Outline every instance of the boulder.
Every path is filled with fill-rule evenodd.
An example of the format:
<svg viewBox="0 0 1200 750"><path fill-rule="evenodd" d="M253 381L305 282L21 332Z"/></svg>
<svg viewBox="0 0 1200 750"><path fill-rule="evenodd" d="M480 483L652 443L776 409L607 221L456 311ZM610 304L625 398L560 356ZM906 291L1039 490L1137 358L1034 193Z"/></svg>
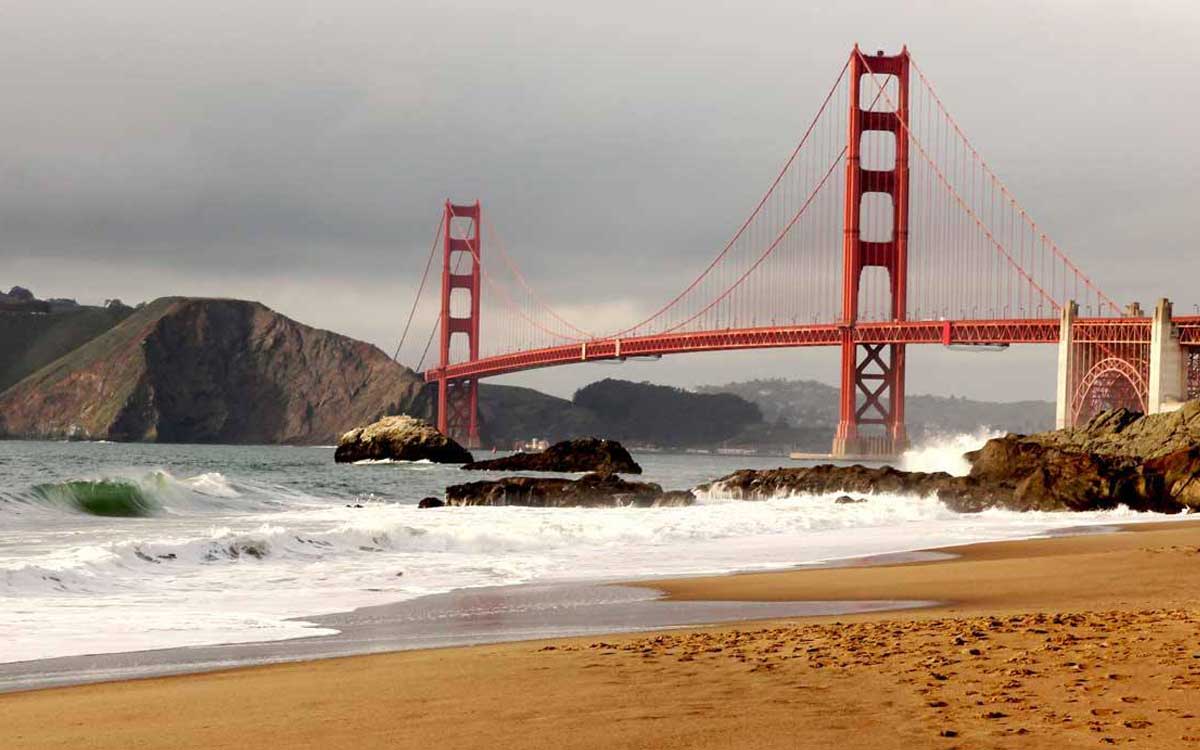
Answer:
<svg viewBox="0 0 1200 750"><path fill-rule="evenodd" d="M577 479L517 476L491 481L480 481L451 486L446 489L446 504L453 506L487 505L492 506L565 507L618 507L629 506L642 507L687 506L695 502L691 491L664 491L659 484L627 481L612 474L591 473Z"/></svg>
<svg viewBox="0 0 1200 750"><path fill-rule="evenodd" d="M439 498L430 496L424 498L419 501L418 505L418 509L437 508L445 506L445 502Z"/></svg>
<svg viewBox="0 0 1200 750"><path fill-rule="evenodd" d="M535 453L519 453L496 459L468 463L461 468L469 470L573 472L593 472L601 474L625 473L630 474L641 474L642 470L629 453L618 441L594 438L581 438L556 443L544 451Z"/></svg>
<svg viewBox="0 0 1200 750"><path fill-rule="evenodd" d="M438 463L465 463L473 460L471 454L455 441L439 432L436 428L422 420L405 415L385 417L369 425L351 430L341 435L335 453L335 462L342 463L369 460L389 460L410 461L427 460Z"/></svg>

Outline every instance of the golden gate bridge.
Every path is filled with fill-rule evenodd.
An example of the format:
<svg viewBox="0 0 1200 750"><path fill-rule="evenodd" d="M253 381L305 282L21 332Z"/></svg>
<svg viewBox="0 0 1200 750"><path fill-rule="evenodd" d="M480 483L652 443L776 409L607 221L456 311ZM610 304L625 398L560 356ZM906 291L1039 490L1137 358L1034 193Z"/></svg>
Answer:
<svg viewBox="0 0 1200 750"><path fill-rule="evenodd" d="M1058 344L1057 422L1069 427L1110 406L1125 406L1147 412L1168 410L1200 391L1200 316L1175 317L1164 299L1150 317L1135 305L1122 309L1094 283L1039 226L973 146L906 48L896 55L865 54L856 46L773 182L729 240L682 290L644 319L618 330L596 333L569 322L539 296L513 262L478 202L464 206L447 201L401 343L407 336L425 294L434 260L441 249L440 309L417 368L437 389L438 428L473 447L479 445L478 382L483 378L542 367L702 351L825 346L841 350L840 420L832 448L834 455L890 455L906 446L904 399L908 345ZM436 362L425 362L436 339Z"/></svg>

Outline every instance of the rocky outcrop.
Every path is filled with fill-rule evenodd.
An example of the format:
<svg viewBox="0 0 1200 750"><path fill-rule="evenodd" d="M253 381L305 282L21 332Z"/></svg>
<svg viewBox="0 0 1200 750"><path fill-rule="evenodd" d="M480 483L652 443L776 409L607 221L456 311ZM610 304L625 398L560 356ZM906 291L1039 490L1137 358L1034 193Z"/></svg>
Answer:
<svg viewBox="0 0 1200 750"><path fill-rule="evenodd" d="M1169 413L1146 415L1125 409L1102 412L1083 425L1073 429L1044 432L1022 438L1024 442L1031 442L1068 451L1082 452L1108 456L1124 456L1143 460L1163 456L1200 445L1200 400L1185 403L1179 410Z"/></svg>
<svg viewBox="0 0 1200 750"><path fill-rule="evenodd" d="M423 392L423 380L374 346L298 323L256 302L221 299L163 298L141 307L123 320L0 393L0 436L31 438L75 437L129 441L329 444L346 430L410 408Z"/></svg>
<svg viewBox="0 0 1200 750"><path fill-rule="evenodd" d="M592 473L575 480L560 478L534 477L507 477L494 481L481 481L451 486L446 489L446 504L453 506L483 505L492 506L567 507L616 507L629 506L642 507L687 506L695 502L691 491L664 491L659 484L627 481L612 474L602 475Z"/></svg>
<svg viewBox="0 0 1200 750"><path fill-rule="evenodd" d="M955 512L976 512L995 507L1016 510L1077 511L1109 509L1123 505L1135 510L1171 513L1200 509L1200 436L1189 439L1200 405L1192 403L1179 413L1146 417L1121 411L1104 413L1080 429L1025 436L1010 435L988 441L982 449L966 454L972 466L969 476L957 477L942 473L903 472L889 467L875 468L827 465L758 471L742 470L700 487L696 490L746 500L758 500L793 494L872 493L935 495Z"/></svg>
<svg viewBox="0 0 1200 750"><path fill-rule="evenodd" d="M340 437L335 452L335 462L348 463L371 460L382 461L417 461L426 460L437 463L464 463L473 460L471 454L454 440L441 433L427 422L407 415L385 417L364 427L356 428L345 433Z"/></svg>
<svg viewBox="0 0 1200 750"><path fill-rule="evenodd" d="M583 438L556 443L544 451L535 453L519 453L500 458L469 463L461 468L469 470L571 472L594 472L600 474L627 473L640 474L642 470L629 453L618 441L593 438Z"/></svg>

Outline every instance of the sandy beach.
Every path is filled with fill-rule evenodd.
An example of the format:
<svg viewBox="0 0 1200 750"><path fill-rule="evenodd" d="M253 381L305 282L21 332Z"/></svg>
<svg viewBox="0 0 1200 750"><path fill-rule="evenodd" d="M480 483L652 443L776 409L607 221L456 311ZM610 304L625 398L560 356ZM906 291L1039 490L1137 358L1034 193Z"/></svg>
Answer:
<svg viewBox="0 0 1200 750"><path fill-rule="evenodd" d="M0 695L0 746L7 748L430 748L509 747L532 748L794 748L799 747L1066 748L1132 744L1138 748L1200 747L1200 524L1183 522L1134 526L1120 533L976 545L954 549L953 560L807 570L654 582L673 598L684 600L933 600L942 604L918 610L723 625L719 627L394 653Z"/></svg>

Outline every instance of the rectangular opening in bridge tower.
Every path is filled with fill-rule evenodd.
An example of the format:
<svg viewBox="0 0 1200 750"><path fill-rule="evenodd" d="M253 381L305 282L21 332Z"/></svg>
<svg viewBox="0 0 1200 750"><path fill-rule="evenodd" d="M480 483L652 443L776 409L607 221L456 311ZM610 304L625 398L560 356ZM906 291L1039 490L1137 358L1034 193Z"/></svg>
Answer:
<svg viewBox="0 0 1200 750"><path fill-rule="evenodd" d="M839 423L832 450L835 455L895 455L907 446L904 413L905 345L877 329L872 332L857 327L861 318L898 322L906 318L909 176L909 135L907 129L909 98L909 60L906 48L895 56L863 55L856 46L849 62L850 91L847 141L843 259L843 290L841 388ZM879 288L862 298L864 270L873 269Z"/></svg>
<svg viewBox="0 0 1200 750"><path fill-rule="evenodd" d="M445 377L446 367L455 363L454 352L468 361L479 359L481 263L481 209L479 201L472 205L457 205L447 201L445 205L441 305L439 324L440 347L437 407L437 426L440 431L470 448L479 448L478 411L478 381L472 378L452 379Z"/></svg>

